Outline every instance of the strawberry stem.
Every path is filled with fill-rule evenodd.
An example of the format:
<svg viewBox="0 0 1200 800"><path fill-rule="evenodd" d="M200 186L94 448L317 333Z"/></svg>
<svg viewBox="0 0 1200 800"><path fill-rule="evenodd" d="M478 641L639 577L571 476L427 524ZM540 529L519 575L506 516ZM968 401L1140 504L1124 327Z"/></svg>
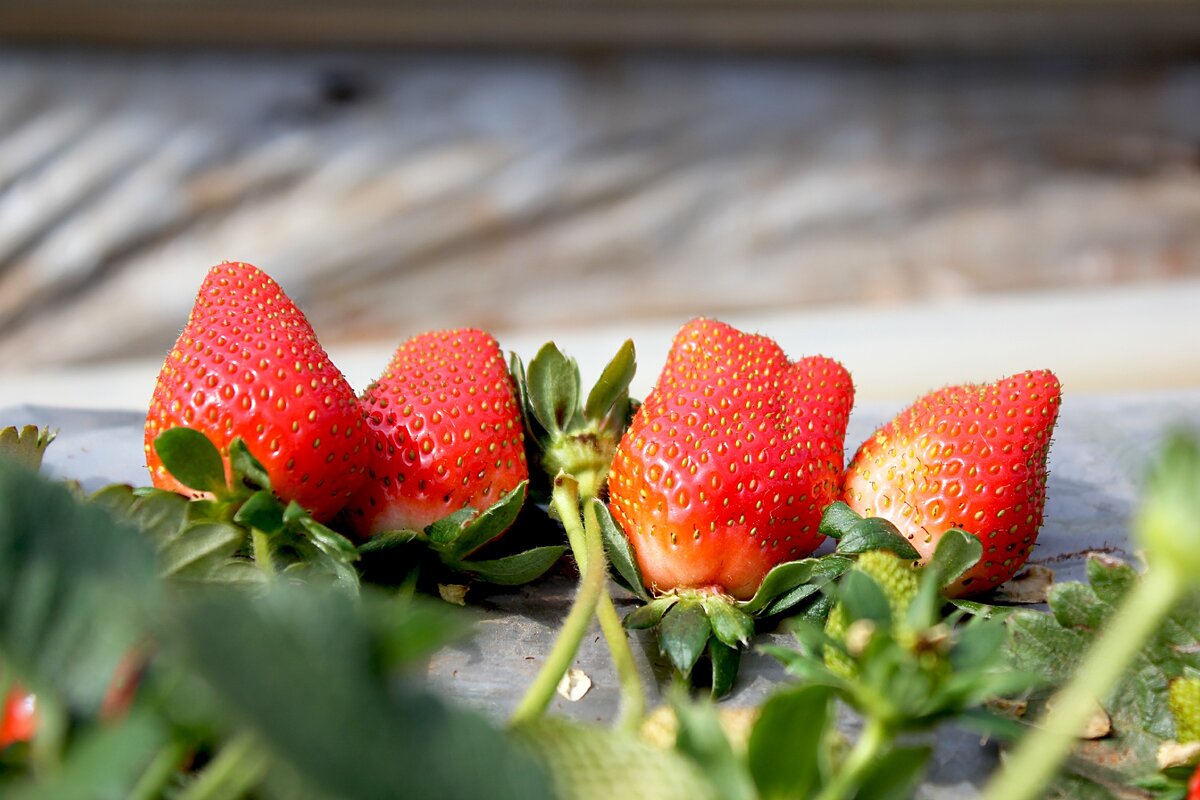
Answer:
<svg viewBox="0 0 1200 800"><path fill-rule="evenodd" d="M158 752L129 794L129 800L154 800L162 796L164 788L180 768L181 763L187 754L187 750L180 742L171 742Z"/></svg>
<svg viewBox="0 0 1200 800"><path fill-rule="evenodd" d="M879 717L870 717L853 748L842 763L834 777L817 796L817 800L842 800L842 798L853 797L861 782L866 771L871 767L881 751L892 738L888 725Z"/></svg>
<svg viewBox="0 0 1200 800"><path fill-rule="evenodd" d="M615 667L621 693L621 701L617 727L630 732L636 731L641 724L645 711L645 701L644 692L626 632L606 586L598 603L597 616ZM602 541L602 533L592 504L585 499L584 521L588 537ZM607 562L602 569L607 572Z"/></svg>
<svg viewBox="0 0 1200 800"><path fill-rule="evenodd" d="M1153 574L1144 576L1122 604L1109 626L1088 653L1073 679L1053 700L1053 712L1044 716L1033 731L1021 739L1010 758L985 789L984 797L988 800L1028 800L1039 795L1071 748L1098 700L1102 700L1183 592L1186 582L1179 572L1164 565Z"/></svg>
<svg viewBox="0 0 1200 800"><path fill-rule="evenodd" d="M573 548L581 571L580 584L572 607L544 664L511 717L510 724L515 726L539 718L546 710L560 681L574 659L604 591L605 579L603 544L599 535L590 535L584 528L580 549ZM577 484L573 478L560 473L556 480L551 499L565 523L570 518L578 528L579 494Z"/></svg>
<svg viewBox="0 0 1200 800"><path fill-rule="evenodd" d="M179 800L224 800L242 797L257 785L267 770L267 760L251 734L241 734L228 742L193 782L179 796Z"/></svg>
<svg viewBox="0 0 1200 800"><path fill-rule="evenodd" d="M272 558L272 550L269 535L265 532L257 528L252 528L251 531L254 559L257 566L268 580L274 580L276 573Z"/></svg>

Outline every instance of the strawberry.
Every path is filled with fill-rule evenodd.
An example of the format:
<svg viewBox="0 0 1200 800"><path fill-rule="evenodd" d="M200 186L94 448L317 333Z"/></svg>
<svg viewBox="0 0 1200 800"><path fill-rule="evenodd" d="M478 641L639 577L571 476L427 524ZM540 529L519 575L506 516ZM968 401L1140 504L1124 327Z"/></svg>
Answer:
<svg viewBox="0 0 1200 800"><path fill-rule="evenodd" d="M975 535L983 545L983 558L946 590L952 597L988 591L1011 578L1029 557L1041 524L1045 500L1047 454L1060 403L1060 382L1050 371L1029 371L990 384L950 386L924 396L876 431L859 449L846 470L842 498L856 513L886 518L908 538L927 563L943 533L956 527Z"/></svg>
<svg viewBox="0 0 1200 800"><path fill-rule="evenodd" d="M251 454L264 466L273 492L285 501L296 501L320 521L337 513L363 480L369 451L367 432L355 393L330 360L303 314L267 274L245 263L224 263L212 268L203 282L187 324L164 363L154 391L145 427L145 453L154 486L186 494L198 494L171 476L152 444L158 435L173 427L189 427L204 433L221 451L227 478L231 473L228 448L235 437L243 440Z"/></svg>
<svg viewBox="0 0 1200 800"><path fill-rule="evenodd" d="M362 535L402 529L420 530L463 509L489 507L528 479L520 409L502 351L493 336L474 328L423 333L400 345L382 376L364 391L362 402L369 428L376 434L367 481L348 507L353 526Z"/></svg>
<svg viewBox="0 0 1200 800"><path fill-rule="evenodd" d="M33 694L25 691L18 685L13 685L0 708L0 749L11 744L32 739L37 729L36 699Z"/></svg>
<svg viewBox="0 0 1200 800"><path fill-rule="evenodd" d="M684 588L710 590L744 600L752 596L772 566L810 554L824 537L817 531L822 508L836 498L843 464L843 440L853 397L851 377L839 363L820 356L792 362L775 342L764 336L747 334L721 322L700 318L687 323L678 333L656 386L638 411L618 447L608 482L613 516L632 543L645 587L660 593Z"/></svg>

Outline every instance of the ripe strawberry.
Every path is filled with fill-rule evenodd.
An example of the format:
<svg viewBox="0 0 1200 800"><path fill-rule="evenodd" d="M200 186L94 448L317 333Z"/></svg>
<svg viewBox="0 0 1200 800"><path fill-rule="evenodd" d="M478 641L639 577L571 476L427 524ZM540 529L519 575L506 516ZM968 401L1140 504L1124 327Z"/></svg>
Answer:
<svg viewBox="0 0 1200 800"><path fill-rule="evenodd" d="M809 357L793 363L771 338L741 332L724 323L700 318L686 324L677 335L658 383L637 413L617 450L608 483L613 515L633 545L645 587L658 592L689 588L715 590L739 599L750 598L773 565L810 554L823 538L818 529L822 508L836 498L843 462L843 440L854 393L850 376L839 363L823 357Z"/></svg>
<svg viewBox="0 0 1200 800"><path fill-rule="evenodd" d="M861 446L846 470L842 499L859 514L888 518L928 561L942 533L952 528L962 528L980 539L984 549L983 559L946 590L952 595L976 594L993 588L1010 579L1029 557L1041 524L1045 499L1047 454L1060 403L1060 382L1049 370L1021 373L990 384L949 386L921 398L881 428Z"/></svg>
<svg viewBox="0 0 1200 800"><path fill-rule="evenodd" d="M348 507L354 528L362 535L401 529L419 530L468 506L477 509L489 507L528 478L519 405L503 354L494 338L482 330L464 329L424 333L399 346L384 374L364 391L362 402L370 429L377 434L367 481Z"/></svg>
<svg viewBox="0 0 1200 800"><path fill-rule="evenodd" d="M306 318L271 278L257 268L243 263L224 263L211 269L203 282L186 326L166 359L155 388L145 427L145 453L154 486L191 495L195 494L168 473L152 444L157 434L180 425L202 431L220 450L229 476L229 444L238 436L266 469L273 491L284 501L294 500L322 521L339 511L364 478L368 436L354 392L318 342Z"/></svg>
<svg viewBox="0 0 1200 800"><path fill-rule="evenodd" d="M1187 789L1187 800L1200 800L1200 765L1198 765L1193 772L1188 782Z"/></svg>
<svg viewBox="0 0 1200 800"><path fill-rule="evenodd" d="M37 731L36 699L34 695L25 691L18 685L13 685L0 708L0 749L14 743L31 740Z"/></svg>

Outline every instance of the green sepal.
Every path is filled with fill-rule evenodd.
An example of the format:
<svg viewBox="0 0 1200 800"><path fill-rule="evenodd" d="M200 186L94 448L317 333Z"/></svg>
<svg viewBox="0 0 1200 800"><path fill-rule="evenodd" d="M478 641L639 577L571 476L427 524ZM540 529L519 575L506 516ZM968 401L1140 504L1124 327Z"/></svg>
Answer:
<svg viewBox="0 0 1200 800"><path fill-rule="evenodd" d="M623 397L627 397L629 386L636 372L636 358L633 340L627 339L603 370L600 377L590 391L584 406L584 418L590 420L603 420Z"/></svg>
<svg viewBox="0 0 1200 800"><path fill-rule="evenodd" d="M719 699L731 691L736 681L740 665L741 651L739 647L729 645L713 635L708 641L707 650L712 668L711 695L714 699Z"/></svg>
<svg viewBox="0 0 1200 800"><path fill-rule="evenodd" d="M845 681L828 670L821 659L819 651L802 653L779 645L764 645L759 648L760 651L777 659L788 673L796 678L806 686L818 685L838 688L845 686Z"/></svg>
<svg viewBox="0 0 1200 800"><path fill-rule="evenodd" d="M711 628L716 638L731 648L748 645L755 631L753 618L733 603L718 597L710 597L702 601L702 606L709 619Z"/></svg>
<svg viewBox="0 0 1200 800"><path fill-rule="evenodd" d="M536 420L546 432L552 435L568 430L578 407L580 391L580 380L577 366L573 359L566 357L553 342L547 342L528 365L526 384L530 408Z"/></svg>
<svg viewBox="0 0 1200 800"><path fill-rule="evenodd" d="M268 534L277 534L282 530L285 524L284 517L284 507L270 490L260 490L245 501L234 516L234 521L248 528L260 530Z"/></svg>
<svg viewBox="0 0 1200 800"><path fill-rule="evenodd" d="M205 580L219 574L246 539L244 531L233 525L212 522L190 525L176 537L160 546L158 554L161 575L165 576L191 580Z"/></svg>
<svg viewBox="0 0 1200 800"><path fill-rule="evenodd" d="M932 748L928 746L892 748L873 759L855 796L872 800L904 800L914 796L924 774L926 765L932 753Z"/></svg>
<svg viewBox="0 0 1200 800"><path fill-rule="evenodd" d="M818 530L823 535L836 539L840 539L854 527L863 517L853 510L844 501L835 501L827 506L823 511Z"/></svg>
<svg viewBox="0 0 1200 800"><path fill-rule="evenodd" d="M820 766L825 734L831 715L833 693L828 686L816 685L787 689L774 693L762 707L759 718L751 733L747 750L747 762L760 796L765 799L810 797L815 795L821 781ZM874 797L861 794L855 796Z"/></svg>
<svg viewBox="0 0 1200 800"><path fill-rule="evenodd" d="M152 443L155 451L169 473L182 484L192 490L220 495L227 493L226 477L223 460L217 447L200 431L183 427L175 427L160 433Z"/></svg>
<svg viewBox="0 0 1200 800"><path fill-rule="evenodd" d="M468 507L456 511L432 523L425 528L425 533L429 541L436 547L449 551L452 545L463 533L467 525L476 515L476 510Z"/></svg>
<svg viewBox="0 0 1200 800"><path fill-rule="evenodd" d="M593 506L601 531L609 561L616 573L617 582L644 601L648 602L652 599L644 586L643 579L629 540L613 519L606 505L598 500L593 500Z"/></svg>
<svg viewBox="0 0 1200 800"><path fill-rule="evenodd" d="M693 667L702 653L712 633L711 624L700 603L693 600L681 600L669 609L663 617L658 629L660 649L668 658L679 673L685 677L689 676Z"/></svg>
<svg viewBox="0 0 1200 800"><path fill-rule="evenodd" d="M345 563L357 561L359 557L359 551L349 539L315 520L304 508L292 500L283 511L283 520L287 525L300 528L314 545L327 555Z"/></svg>
<svg viewBox="0 0 1200 800"><path fill-rule="evenodd" d="M903 558L915 561L920 558L920 554L889 520L879 517L863 518L840 538L835 552L848 555L858 554L872 550L883 549L888 550Z"/></svg>
<svg viewBox="0 0 1200 800"><path fill-rule="evenodd" d="M978 539L965 531L955 528L944 532L938 542L933 555L925 569L936 571L942 588L952 584L979 562L983 551L982 545Z"/></svg>
<svg viewBox="0 0 1200 800"><path fill-rule="evenodd" d="M940 619L940 612L944 603L940 584L939 575L936 571L927 569L920 569L917 592L905 613L906 623L911 630L921 630L936 624Z"/></svg>
<svg viewBox="0 0 1200 800"><path fill-rule="evenodd" d="M1003 619L1016 612L1017 608L1006 606L999 606L962 598L952 598L947 601L958 609L974 616L990 619L996 618Z"/></svg>
<svg viewBox="0 0 1200 800"><path fill-rule="evenodd" d="M20 464L33 471L40 469L45 450L57 435L57 431L32 425L26 425L18 429L13 425L0 430L0 458L5 458Z"/></svg>
<svg viewBox="0 0 1200 800"><path fill-rule="evenodd" d="M850 569L854 563L852 559L831 554L817 559L808 583L796 587L771 601L764 610L763 615L774 615L789 611L799 604L819 593L828 585ZM826 595L821 594L809 607L821 607ZM824 606L823 614L827 615L829 609L832 605L832 600Z"/></svg>
<svg viewBox="0 0 1200 800"><path fill-rule="evenodd" d="M663 616L679 599L676 595L667 595L653 599L645 605L639 606L624 618L624 627L628 629L647 629L652 628L659 624Z"/></svg>
<svg viewBox="0 0 1200 800"><path fill-rule="evenodd" d="M892 615L891 605L886 594L876 581L866 574L857 570L851 570L843 578L839 587L839 599L843 605L849 621L860 620L868 620L882 627L890 626Z"/></svg>
<svg viewBox="0 0 1200 800"><path fill-rule="evenodd" d="M765 608L769 603L780 595L809 582L818 559L809 559L785 562L775 566L766 574L752 598L741 603L742 610L754 615Z"/></svg>
<svg viewBox="0 0 1200 800"><path fill-rule="evenodd" d="M754 800L757 796L749 775L725 734L713 703L706 701L691 701L686 691L677 684L667 695L679 726L674 748L699 768L720 800ZM670 797L691 797L695 795L684 793L671 793ZM662 790L643 795L647 797L659 797Z"/></svg>
<svg viewBox="0 0 1200 800"><path fill-rule="evenodd" d="M359 554L367 554L385 551L405 546L415 541L428 542L428 538L424 532L410 529L400 529L381 532L373 535L365 542L357 546Z"/></svg>
<svg viewBox="0 0 1200 800"><path fill-rule="evenodd" d="M249 450L244 441L239 437L235 437L230 444L230 462L234 486L239 485L254 489L271 489L271 483L265 468L261 463Z"/></svg>
<svg viewBox="0 0 1200 800"><path fill-rule="evenodd" d="M449 567L473 575L491 584L510 586L525 584L539 577L554 565L567 549L565 546L543 546L493 560L446 562Z"/></svg>
<svg viewBox="0 0 1200 800"><path fill-rule="evenodd" d="M463 559L503 533L513 524L520 512L525 500L528 480L520 483L496 502L465 524L457 535L445 543L448 557L457 560ZM437 543L437 538L431 529L429 538Z"/></svg>

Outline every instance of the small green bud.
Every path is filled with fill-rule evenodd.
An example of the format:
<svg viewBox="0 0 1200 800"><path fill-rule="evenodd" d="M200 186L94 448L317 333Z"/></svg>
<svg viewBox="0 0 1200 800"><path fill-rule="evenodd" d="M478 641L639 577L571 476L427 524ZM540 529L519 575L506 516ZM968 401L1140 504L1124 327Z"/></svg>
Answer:
<svg viewBox="0 0 1200 800"><path fill-rule="evenodd" d="M891 610L893 627L899 630L903 628L908 610L918 592L918 574L912 567L912 562L889 551L880 549L864 552L858 558L854 569L871 577L881 588L888 599ZM849 625L844 607L838 602L831 611L826 626L826 634L832 639L849 644L847 637ZM828 647L825 652L825 665L835 674L848 679L853 678L856 671L851 660L839 650ZM862 650L865 643L857 642L857 649Z"/></svg>

